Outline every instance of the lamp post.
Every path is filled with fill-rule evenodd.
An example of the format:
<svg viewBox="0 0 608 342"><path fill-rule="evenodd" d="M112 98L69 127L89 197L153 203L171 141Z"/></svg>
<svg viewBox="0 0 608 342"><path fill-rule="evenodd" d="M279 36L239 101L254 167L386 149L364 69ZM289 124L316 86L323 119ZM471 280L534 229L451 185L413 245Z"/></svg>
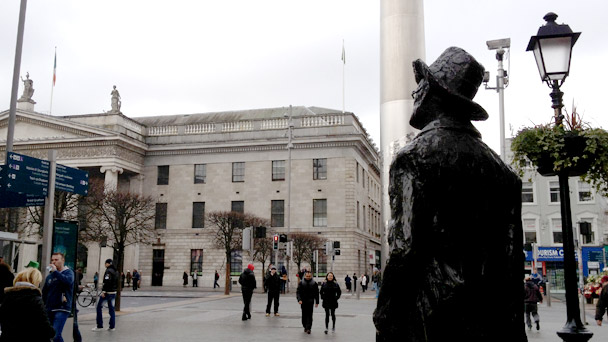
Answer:
<svg viewBox="0 0 608 342"><path fill-rule="evenodd" d="M558 16L551 12L544 16L546 24L540 27L536 36L532 36L526 51L533 51L542 81L546 83L553 90L550 94L554 111L555 122L557 126L561 126L563 118L562 111L563 104L562 99L563 93L559 90L569 72L572 48L581 34L574 33L568 25L554 23ZM566 293L567 319L565 326L556 333L565 341L587 341L594 335L586 329L581 321L578 302L577 271L575 256L573 232L568 181L570 175L568 170L563 170L558 172L560 192L560 204L563 234L564 266L564 278Z"/></svg>

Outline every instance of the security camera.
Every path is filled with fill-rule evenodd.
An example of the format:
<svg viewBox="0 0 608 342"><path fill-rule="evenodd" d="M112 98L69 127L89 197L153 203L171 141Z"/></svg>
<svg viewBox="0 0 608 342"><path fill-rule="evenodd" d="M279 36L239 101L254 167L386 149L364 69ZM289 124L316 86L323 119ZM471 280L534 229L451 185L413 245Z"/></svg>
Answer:
<svg viewBox="0 0 608 342"><path fill-rule="evenodd" d="M510 48L510 38L505 38L503 39L491 40L486 42L487 45L489 50L496 50L501 49Z"/></svg>
<svg viewBox="0 0 608 342"><path fill-rule="evenodd" d="M483 83L488 83L490 79L490 73L489 71L485 71L484 74L483 79Z"/></svg>

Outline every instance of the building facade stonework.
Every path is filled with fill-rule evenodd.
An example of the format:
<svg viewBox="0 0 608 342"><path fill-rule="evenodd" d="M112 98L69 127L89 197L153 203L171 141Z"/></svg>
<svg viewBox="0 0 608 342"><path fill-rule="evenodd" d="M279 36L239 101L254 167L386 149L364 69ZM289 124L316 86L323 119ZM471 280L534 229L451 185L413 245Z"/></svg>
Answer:
<svg viewBox="0 0 608 342"><path fill-rule="evenodd" d="M65 116L52 116L18 109L14 146L15 152L45 159L49 149L58 150L58 163L87 170L91 178L104 179L106 185L152 197L157 203L157 214L162 215L154 243L128 247L125 258L125 271L135 269L141 272L143 285L181 285L184 270L202 269L201 286L212 286L215 269L223 276L226 265L224 252L214 246L214 228L200 216L212 211L242 210L273 222L272 231L286 234L289 214L290 232L312 233L328 241L340 241L340 254L333 260L333 270L339 280L354 272L371 274L373 265L379 264L381 228L381 193L379 153L355 114L317 107L292 107L291 121L286 117L290 108L275 108L214 113L129 118L121 113L111 113ZM91 280L96 270L102 269L101 261L112 257L112 250L94 243L88 245L87 280ZM19 247L20 263L36 258L37 246L24 245ZM234 272L252 261L247 252L236 252L233 259ZM325 272L332 268L331 257L319 251L320 271ZM0 137L6 137L7 111L0 114ZM287 132L290 121L293 128L291 154L287 148ZM296 266L290 263L290 278L295 282ZM282 249L277 264L284 265ZM0 152L4 158L3 143L0 139ZM254 263L259 270L262 264Z"/></svg>

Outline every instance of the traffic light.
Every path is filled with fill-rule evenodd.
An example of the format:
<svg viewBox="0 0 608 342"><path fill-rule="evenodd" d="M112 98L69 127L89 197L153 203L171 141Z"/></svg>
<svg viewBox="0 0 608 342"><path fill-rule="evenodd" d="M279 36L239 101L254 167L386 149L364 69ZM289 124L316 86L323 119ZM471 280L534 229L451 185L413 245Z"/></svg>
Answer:
<svg viewBox="0 0 608 342"><path fill-rule="evenodd" d="M244 228L243 230L242 245L242 249L245 250L251 250L252 248L251 243L251 239L252 229L250 228Z"/></svg>
<svg viewBox="0 0 608 342"><path fill-rule="evenodd" d="M325 245L325 253L326 255L330 255L331 253L331 246L332 246L330 242L326 242Z"/></svg>
<svg viewBox="0 0 608 342"><path fill-rule="evenodd" d="M335 249L339 249L340 247L340 241L333 241L333 248Z"/></svg>
<svg viewBox="0 0 608 342"><path fill-rule="evenodd" d="M280 234L279 237L279 242L283 243L287 242L287 235L285 234Z"/></svg>
<svg viewBox="0 0 608 342"><path fill-rule="evenodd" d="M275 235L277 234L273 235L273 250L278 250L279 239L279 235Z"/></svg>
<svg viewBox="0 0 608 342"><path fill-rule="evenodd" d="M266 238L266 227L262 226L258 226L260 227L255 227L255 233L254 237L257 238Z"/></svg>

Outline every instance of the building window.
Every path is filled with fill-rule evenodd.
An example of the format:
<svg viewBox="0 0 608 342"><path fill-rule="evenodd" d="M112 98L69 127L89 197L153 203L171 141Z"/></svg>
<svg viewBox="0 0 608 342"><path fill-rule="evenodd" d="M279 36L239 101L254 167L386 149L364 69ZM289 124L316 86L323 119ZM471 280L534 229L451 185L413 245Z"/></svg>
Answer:
<svg viewBox="0 0 608 342"><path fill-rule="evenodd" d="M168 164L163 166L158 166L157 169L157 185L168 185L169 183L169 168Z"/></svg>
<svg viewBox="0 0 608 342"><path fill-rule="evenodd" d="M322 180L327 179L327 159L323 158L325 159L313 159L313 179L316 180Z"/></svg>
<svg viewBox="0 0 608 342"><path fill-rule="evenodd" d="M559 197L559 182L557 181L551 181L549 182L550 202L553 203L558 203L560 202Z"/></svg>
<svg viewBox="0 0 608 342"><path fill-rule="evenodd" d="M156 203L155 224L155 229L166 229L167 213L167 203Z"/></svg>
<svg viewBox="0 0 608 342"><path fill-rule="evenodd" d="M284 225L284 200L272 200L271 203L271 227L283 227Z"/></svg>
<svg viewBox="0 0 608 342"><path fill-rule="evenodd" d="M19 208L0 208L0 231L4 231L14 233L18 232L19 224ZM0 256L2 255L2 251L0 249ZM5 245L6 246L10 246L10 243ZM0 241L0 247L2 244Z"/></svg>
<svg viewBox="0 0 608 342"><path fill-rule="evenodd" d="M357 161L356 164L356 182L359 183L359 165Z"/></svg>
<svg viewBox="0 0 608 342"><path fill-rule="evenodd" d="M313 227L327 227L327 199L313 199Z"/></svg>
<svg viewBox="0 0 608 342"><path fill-rule="evenodd" d="M233 163L232 164L232 182L244 182L245 172L245 163L243 162L235 162Z"/></svg>
<svg viewBox="0 0 608 342"><path fill-rule="evenodd" d="M537 243L536 223L536 219L525 219L523 220L524 240L524 244L529 243Z"/></svg>
<svg viewBox="0 0 608 342"><path fill-rule="evenodd" d="M591 186L589 183L578 181L578 196L579 202L592 202L594 199L592 191Z"/></svg>
<svg viewBox="0 0 608 342"><path fill-rule="evenodd" d="M533 183L531 182L523 182L522 187L522 203L534 203L534 192Z"/></svg>
<svg viewBox="0 0 608 342"><path fill-rule="evenodd" d="M230 271L230 275L233 276L237 276L241 274L242 272L242 251L238 250L233 250L232 252L231 250Z"/></svg>
<svg viewBox="0 0 608 342"><path fill-rule="evenodd" d="M205 202L193 202L192 221L192 228L204 228L205 206Z"/></svg>
<svg viewBox="0 0 608 342"><path fill-rule="evenodd" d="M285 180L285 160L278 160L276 161L272 161L272 181Z"/></svg>
<svg viewBox="0 0 608 342"><path fill-rule="evenodd" d="M231 204L231 211L236 212L243 214L244 214L244 201L232 201Z"/></svg>
<svg viewBox="0 0 608 342"><path fill-rule="evenodd" d="M191 259L190 274L193 274L194 272L201 273L203 268L202 269L203 261L203 249L192 249L191 252Z"/></svg>
<svg viewBox="0 0 608 342"><path fill-rule="evenodd" d="M561 218L556 218L558 219L552 219L551 221L551 225L553 241L554 244L559 244L563 243L563 238L562 227Z"/></svg>
<svg viewBox="0 0 608 342"><path fill-rule="evenodd" d="M194 167L194 183L197 184L202 184L206 183L206 164L195 164Z"/></svg>
<svg viewBox="0 0 608 342"><path fill-rule="evenodd" d="M582 240L584 245L593 244L595 244L595 234L593 228L592 221L594 220L590 219L582 219L581 221L577 223L578 227L578 234L582 236ZM587 235L582 235L581 227L581 223L583 224L587 224L589 228L589 234Z"/></svg>
<svg viewBox="0 0 608 342"><path fill-rule="evenodd" d="M356 227L359 228L360 228L360 216L359 201L357 201L356 204Z"/></svg>

